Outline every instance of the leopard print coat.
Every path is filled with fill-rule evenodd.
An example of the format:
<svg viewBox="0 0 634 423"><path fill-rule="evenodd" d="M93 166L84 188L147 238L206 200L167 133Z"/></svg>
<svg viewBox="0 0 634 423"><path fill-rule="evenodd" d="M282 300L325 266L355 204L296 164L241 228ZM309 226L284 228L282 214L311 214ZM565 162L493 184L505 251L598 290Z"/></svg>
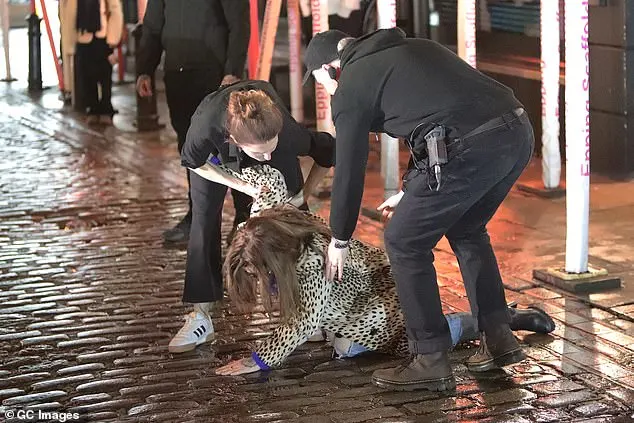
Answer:
<svg viewBox="0 0 634 423"><path fill-rule="evenodd" d="M400 355L407 354L407 341L404 325L404 320L398 299L395 284L385 252L356 240L350 242L350 252L343 274L343 281L332 283L327 281L324 274L324 259L319 252L327 248L329 240L317 237L299 258L296 268L300 287L299 291L302 313L277 327L258 347L256 352L259 358L270 367L279 365L301 344L319 329L326 330L359 344L371 350ZM288 196L284 179L280 172L266 164L243 169L241 175L225 167L226 171L254 186L269 188L253 201L252 216L265 209L286 201Z"/></svg>

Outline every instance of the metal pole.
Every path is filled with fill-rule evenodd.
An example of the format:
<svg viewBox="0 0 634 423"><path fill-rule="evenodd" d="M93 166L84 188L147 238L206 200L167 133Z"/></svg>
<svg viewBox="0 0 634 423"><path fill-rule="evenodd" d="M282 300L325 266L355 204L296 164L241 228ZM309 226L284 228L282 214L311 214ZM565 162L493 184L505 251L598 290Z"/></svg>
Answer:
<svg viewBox="0 0 634 423"><path fill-rule="evenodd" d="M41 20L37 15L35 5L35 0L31 0L31 12L26 19L28 23L29 60L28 81L28 91L42 91L41 57L41 39L40 24Z"/></svg>
<svg viewBox="0 0 634 423"><path fill-rule="evenodd" d="M384 200L398 193L400 185L399 170L399 143L398 139L393 138L383 132L381 135L381 173L384 179ZM377 21L379 29L390 28L396 27L396 0L377 0Z"/></svg>
<svg viewBox="0 0 634 423"><path fill-rule="evenodd" d="M288 0L287 5L288 26L289 48L289 79L290 93L291 113L295 120L299 122L304 122L303 98L302 79L301 48L301 20L298 0Z"/></svg>
<svg viewBox="0 0 634 423"><path fill-rule="evenodd" d="M560 182L561 166L559 143L559 93L560 63L560 48L559 3L551 0L541 0L540 12L541 16L541 68L542 90L542 180L546 189L553 189L558 187Z"/></svg>
<svg viewBox="0 0 634 423"><path fill-rule="evenodd" d="M430 11L429 4L429 0L413 0L412 4L413 26L414 36L420 38L430 38L429 27L429 17Z"/></svg>
<svg viewBox="0 0 634 423"><path fill-rule="evenodd" d="M588 0L565 0L565 47L566 77L565 92L566 124L566 204L567 226L565 271L569 273L584 273L588 271L588 236L589 214L590 142L589 96L589 40Z"/></svg>

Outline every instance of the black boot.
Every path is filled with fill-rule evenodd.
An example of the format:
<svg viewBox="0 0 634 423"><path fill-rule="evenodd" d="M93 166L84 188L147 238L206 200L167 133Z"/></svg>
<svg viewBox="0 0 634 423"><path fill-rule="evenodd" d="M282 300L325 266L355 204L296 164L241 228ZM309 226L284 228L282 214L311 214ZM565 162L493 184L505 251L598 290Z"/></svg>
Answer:
<svg viewBox="0 0 634 423"><path fill-rule="evenodd" d="M187 242L189 239L189 235L191 226L192 216L190 210L183 218L174 228L168 230L163 232L163 238L166 243L174 243Z"/></svg>
<svg viewBox="0 0 634 423"><path fill-rule="evenodd" d="M535 306L532 306L525 310L521 310L514 308L509 308L509 312L511 319L509 326L512 331L521 330L529 331L542 334L546 334L555 330L555 323L551 317L546 312L540 308Z"/></svg>
<svg viewBox="0 0 634 423"><path fill-rule="evenodd" d="M409 363L394 368L375 370L372 376L372 383L382 388L400 391L409 391L423 389L433 391L455 390L456 384L448 356L447 352L437 352L437 353L413 355Z"/></svg>
<svg viewBox="0 0 634 423"><path fill-rule="evenodd" d="M491 328L486 332L481 332L480 339L480 345L478 351L466 361L467 368L473 372L484 372L519 362L525 359L526 357L521 347L514 336L508 325L504 324Z"/></svg>

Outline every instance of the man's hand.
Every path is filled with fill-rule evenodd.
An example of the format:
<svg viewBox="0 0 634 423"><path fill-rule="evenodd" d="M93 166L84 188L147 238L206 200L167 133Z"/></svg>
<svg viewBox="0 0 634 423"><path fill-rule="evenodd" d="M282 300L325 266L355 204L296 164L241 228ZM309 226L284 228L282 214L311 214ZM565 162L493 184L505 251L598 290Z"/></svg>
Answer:
<svg viewBox="0 0 634 423"><path fill-rule="evenodd" d="M251 373L255 372L260 371L260 367L254 362L254 360L250 357L236 360L230 362L224 366L216 369L215 373L219 375L237 375Z"/></svg>
<svg viewBox="0 0 634 423"><path fill-rule="evenodd" d="M325 266L325 276L328 281L332 281L336 278L341 281L343 277L343 271L345 263L349 253L349 241L340 241L332 238L327 250Z"/></svg>
<svg viewBox="0 0 634 423"><path fill-rule="evenodd" d="M225 75L222 80L220 85L222 86L227 85L240 81L240 78L237 77L229 74L230 75Z"/></svg>
<svg viewBox="0 0 634 423"><path fill-rule="evenodd" d="M404 191L401 191L397 194L392 196L386 200L380 205L377 208L377 210L382 212L382 220L385 221L389 220L393 215L395 209L404 195Z"/></svg>
<svg viewBox="0 0 634 423"><path fill-rule="evenodd" d="M286 202L296 207L297 208L301 207L306 201L304 196L304 192L302 188L297 194L287 200Z"/></svg>
<svg viewBox="0 0 634 423"><path fill-rule="evenodd" d="M136 89L140 97L148 97L152 96L152 88L151 77L148 75L139 75L136 84Z"/></svg>

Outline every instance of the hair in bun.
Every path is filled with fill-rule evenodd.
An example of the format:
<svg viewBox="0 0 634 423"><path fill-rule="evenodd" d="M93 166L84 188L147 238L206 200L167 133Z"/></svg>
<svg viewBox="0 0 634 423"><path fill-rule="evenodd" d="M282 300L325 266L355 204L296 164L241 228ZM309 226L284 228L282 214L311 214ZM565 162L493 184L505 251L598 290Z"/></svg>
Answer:
<svg viewBox="0 0 634 423"><path fill-rule="evenodd" d="M227 109L227 115L226 128L238 144L254 144L265 143L278 135L282 128L283 124L283 120L281 112L271 98L263 90L248 90L244 91L235 91L230 94Z"/></svg>

